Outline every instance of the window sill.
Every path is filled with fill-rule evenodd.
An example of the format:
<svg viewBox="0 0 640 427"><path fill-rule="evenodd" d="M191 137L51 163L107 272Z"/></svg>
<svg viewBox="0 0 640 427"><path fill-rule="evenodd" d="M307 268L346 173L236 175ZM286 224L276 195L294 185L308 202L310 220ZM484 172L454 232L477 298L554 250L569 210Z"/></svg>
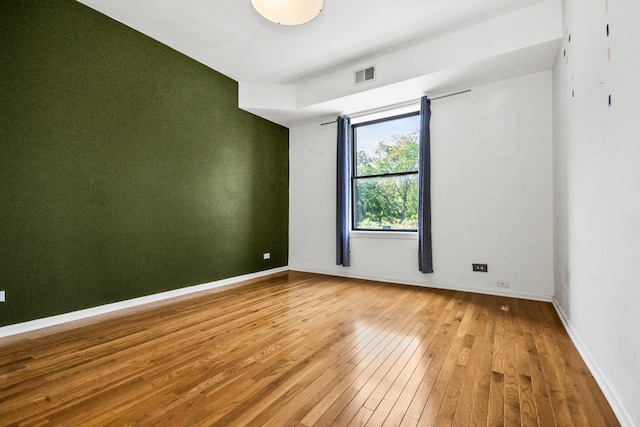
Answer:
<svg viewBox="0 0 640 427"><path fill-rule="evenodd" d="M413 240L417 240L417 232L413 231L350 231L350 238L363 238L386 239L396 239Z"/></svg>

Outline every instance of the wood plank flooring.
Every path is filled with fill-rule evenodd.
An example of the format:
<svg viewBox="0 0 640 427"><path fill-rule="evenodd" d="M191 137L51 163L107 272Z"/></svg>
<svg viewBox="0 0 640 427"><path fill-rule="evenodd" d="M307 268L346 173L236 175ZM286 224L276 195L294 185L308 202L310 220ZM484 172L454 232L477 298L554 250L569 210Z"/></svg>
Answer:
<svg viewBox="0 0 640 427"><path fill-rule="evenodd" d="M78 323L0 340L0 426L46 425L91 426L430 426L613 426L620 425L562 326L551 304L485 295L379 283L296 272L287 272L220 290L211 291Z"/></svg>

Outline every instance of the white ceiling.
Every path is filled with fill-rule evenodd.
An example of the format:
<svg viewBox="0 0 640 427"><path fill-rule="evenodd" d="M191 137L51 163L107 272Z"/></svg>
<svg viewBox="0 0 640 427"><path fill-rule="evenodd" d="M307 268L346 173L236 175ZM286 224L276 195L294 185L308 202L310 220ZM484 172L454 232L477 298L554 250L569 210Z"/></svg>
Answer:
<svg viewBox="0 0 640 427"><path fill-rule="evenodd" d="M556 2L560 0L325 0L325 6L319 17L307 24L299 26L282 26L269 22L256 13L248 0L77 0L165 44L243 84L279 85L294 89L311 81L321 82L322 77L367 61L371 61L405 49L410 49L477 25L547 2ZM295 101L286 106L255 108L253 112L284 125L294 125L297 118L327 113L344 108L332 104L331 111L311 108L306 115L297 110L307 110L309 105L300 106ZM412 67L411 63L398 63L397 67ZM332 100L324 99L319 104L343 97L335 95ZM527 46L515 46L514 51ZM402 82L398 80L387 84Z"/></svg>

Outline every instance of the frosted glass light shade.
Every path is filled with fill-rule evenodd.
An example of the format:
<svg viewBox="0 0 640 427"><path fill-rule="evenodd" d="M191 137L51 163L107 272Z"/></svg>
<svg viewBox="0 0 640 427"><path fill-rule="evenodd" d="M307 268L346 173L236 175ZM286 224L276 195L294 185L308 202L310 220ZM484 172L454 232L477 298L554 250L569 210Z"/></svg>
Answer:
<svg viewBox="0 0 640 427"><path fill-rule="evenodd" d="M306 23L318 16L322 9L324 4L324 0L251 0L252 5L260 15L272 22L283 25L298 25Z"/></svg>

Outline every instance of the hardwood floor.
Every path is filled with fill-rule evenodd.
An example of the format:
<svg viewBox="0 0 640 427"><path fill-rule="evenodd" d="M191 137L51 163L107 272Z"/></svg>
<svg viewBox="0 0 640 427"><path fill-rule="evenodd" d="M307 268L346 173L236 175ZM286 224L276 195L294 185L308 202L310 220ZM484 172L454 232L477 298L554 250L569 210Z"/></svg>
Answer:
<svg viewBox="0 0 640 427"><path fill-rule="evenodd" d="M247 285L202 293L175 301L106 316L99 319L0 340L0 425L144 426L414 426L433 425L616 426L618 421L563 328L551 304L478 294L394 285L302 273L288 272L253 281Z"/></svg>

